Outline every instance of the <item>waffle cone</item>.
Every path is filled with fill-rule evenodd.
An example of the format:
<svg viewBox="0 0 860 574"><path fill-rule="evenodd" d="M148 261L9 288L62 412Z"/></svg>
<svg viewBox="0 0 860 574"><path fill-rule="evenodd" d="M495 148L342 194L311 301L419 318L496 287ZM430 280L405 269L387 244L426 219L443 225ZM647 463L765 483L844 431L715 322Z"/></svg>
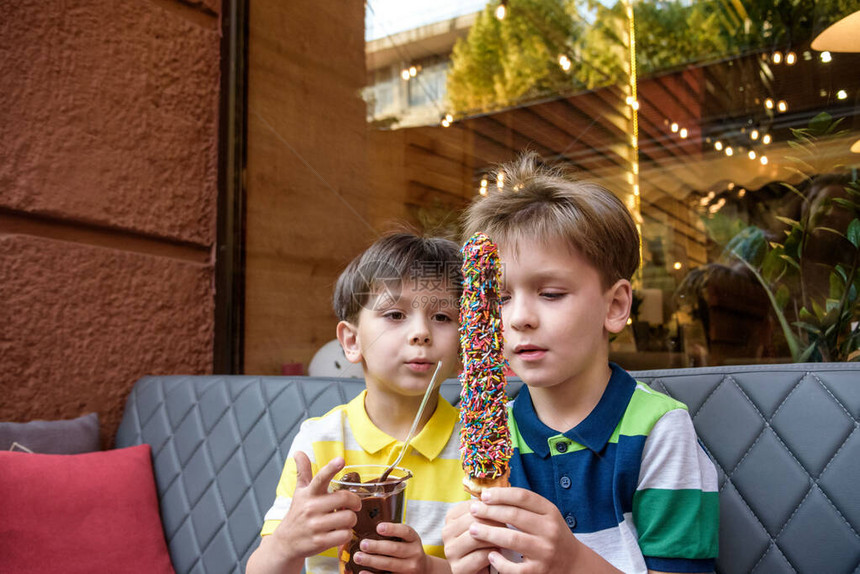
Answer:
<svg viewBox="0 0 860 574"><path fill-rule="evenodd" d="M479 499L483 490L495 487L510 487L509 476L511 471L507 470L502 476L493 478L465 477L463 481L464 490L474 497Z"/></svg>

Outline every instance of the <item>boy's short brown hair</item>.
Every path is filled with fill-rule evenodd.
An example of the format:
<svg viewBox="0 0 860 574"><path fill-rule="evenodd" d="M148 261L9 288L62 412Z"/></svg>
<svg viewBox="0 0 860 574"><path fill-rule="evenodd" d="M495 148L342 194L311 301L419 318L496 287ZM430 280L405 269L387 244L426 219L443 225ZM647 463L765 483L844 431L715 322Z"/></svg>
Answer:
<svg viewBox="0 0 860 574"><path fill-rule="evenodd" d="M631 279L640 262L639 233L632 215L619 198L600 185L575 179L564 169L543 164L536 153L528 152L511 162L500 166L496 174L504 183L503 190L490 192L486 197L479 197L469 206L464 218L464 233L466 238L481 230L498 243L517 245L523 238L545 242L560 238L580 252L599 272L604 290L622 279Z"/></svg>
<svg viewBox="0 0 860 574"><path fill-rule="evenodd" d="M421 237L413 233L399 232L381 237L361 254L352 260L340 276L335 286L333 305L338 320L356 323L361 309L368 305L375 296L385 292L396 294L406 281L413 281L416 287L423 285L432 289L439 289L440 298L452 293L458 301L462 288L460 247L451 240L435 237Z"/></svg>

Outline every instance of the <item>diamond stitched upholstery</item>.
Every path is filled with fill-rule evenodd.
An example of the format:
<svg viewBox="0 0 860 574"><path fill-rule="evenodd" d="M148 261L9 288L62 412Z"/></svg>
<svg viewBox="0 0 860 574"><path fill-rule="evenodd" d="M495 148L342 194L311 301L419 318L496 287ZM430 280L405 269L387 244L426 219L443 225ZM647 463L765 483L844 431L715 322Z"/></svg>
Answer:
<svg viewBox="0 0 860 574"><path fill-rule="evenodd" d="M860 491L854 486L860 476L860 364L819 364L685 369L633 373L636 378L687 404L701 439L718 466L721 495L720 555L717 572L812 573L860 572ZM273 501L275 487L292 439L303 419L319 415L357 395L364 388L361 380L303 377L199 376L167 376L142 378L132 389L117 437L117 448L148 442L153 448L153 461L165 534L177 573L241 573L257 542L263 515ZM442 395L455 405L460 391L456 379L443 383ZM512 380L509 389L514 395L522 384Z"/></svg>

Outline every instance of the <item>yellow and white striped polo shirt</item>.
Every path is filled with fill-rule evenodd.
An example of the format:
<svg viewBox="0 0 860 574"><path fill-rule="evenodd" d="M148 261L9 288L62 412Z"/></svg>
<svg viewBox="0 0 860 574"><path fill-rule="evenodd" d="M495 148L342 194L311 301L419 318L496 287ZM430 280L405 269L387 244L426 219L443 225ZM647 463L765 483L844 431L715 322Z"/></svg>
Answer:
<svg viewBox="0 0 860 574"><path fill-rule="evenodd" d="M446 512L452 505L470 498L462 486L463 473L459 459L459 430L458 411L440 396L437 406L426 426L412 439L410 448L399 465L412 471L414 476L408 483L406 491L407 500L404 521L419 533L426 554L444 558L441 534ZM314 474L332 458L342 456L348 465L375 464L390 465L400 453L403 443L388 435L373 424L366 412L364 405L366 390L348 403L334 408L323 416L304 421L291 446L286 463L277 487L275 503L266 513L261 535L269 535L286 515L291 503L296 481L296 467L293 455L296 450L304 451L310 459ZM338 572L336 549L332 548L305 561L307 574Z"/></svg>

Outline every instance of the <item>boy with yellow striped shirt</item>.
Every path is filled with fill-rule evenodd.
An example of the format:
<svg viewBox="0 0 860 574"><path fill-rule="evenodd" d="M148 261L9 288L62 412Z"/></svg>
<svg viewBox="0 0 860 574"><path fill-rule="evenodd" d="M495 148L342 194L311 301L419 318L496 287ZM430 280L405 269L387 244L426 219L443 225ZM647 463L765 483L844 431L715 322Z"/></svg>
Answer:
<svg viewBox="0 0 860 574"><path fill-rule="evenodd" d="M319 417L304 421L294 441L276 491L276 501L266 514L262 532L263 540L248 562L247 573L299 573L304 564L308 574L338 571L337 547L349 540L360 504L357 495L348 491L328 492L329 481L345 465L373 464L389 465L397 458L437 362L442 361L438 381L455 375L458 369L458 321L460 285L460 258L458 246L451 241L402 233L383 237L352 262L341 275L335 288L334 305L339 321L336 334L349 361L362 364L367 388L359 396ZM434 393L400 466L410 469L414 477L407 482L404 524L381 523L377 531L388 540L365 540L353 560L364 568L393 572L451 572L443 553L441 530L448 508L468 498L461 486L462 472L459 460L458 411Z"/></svg>

